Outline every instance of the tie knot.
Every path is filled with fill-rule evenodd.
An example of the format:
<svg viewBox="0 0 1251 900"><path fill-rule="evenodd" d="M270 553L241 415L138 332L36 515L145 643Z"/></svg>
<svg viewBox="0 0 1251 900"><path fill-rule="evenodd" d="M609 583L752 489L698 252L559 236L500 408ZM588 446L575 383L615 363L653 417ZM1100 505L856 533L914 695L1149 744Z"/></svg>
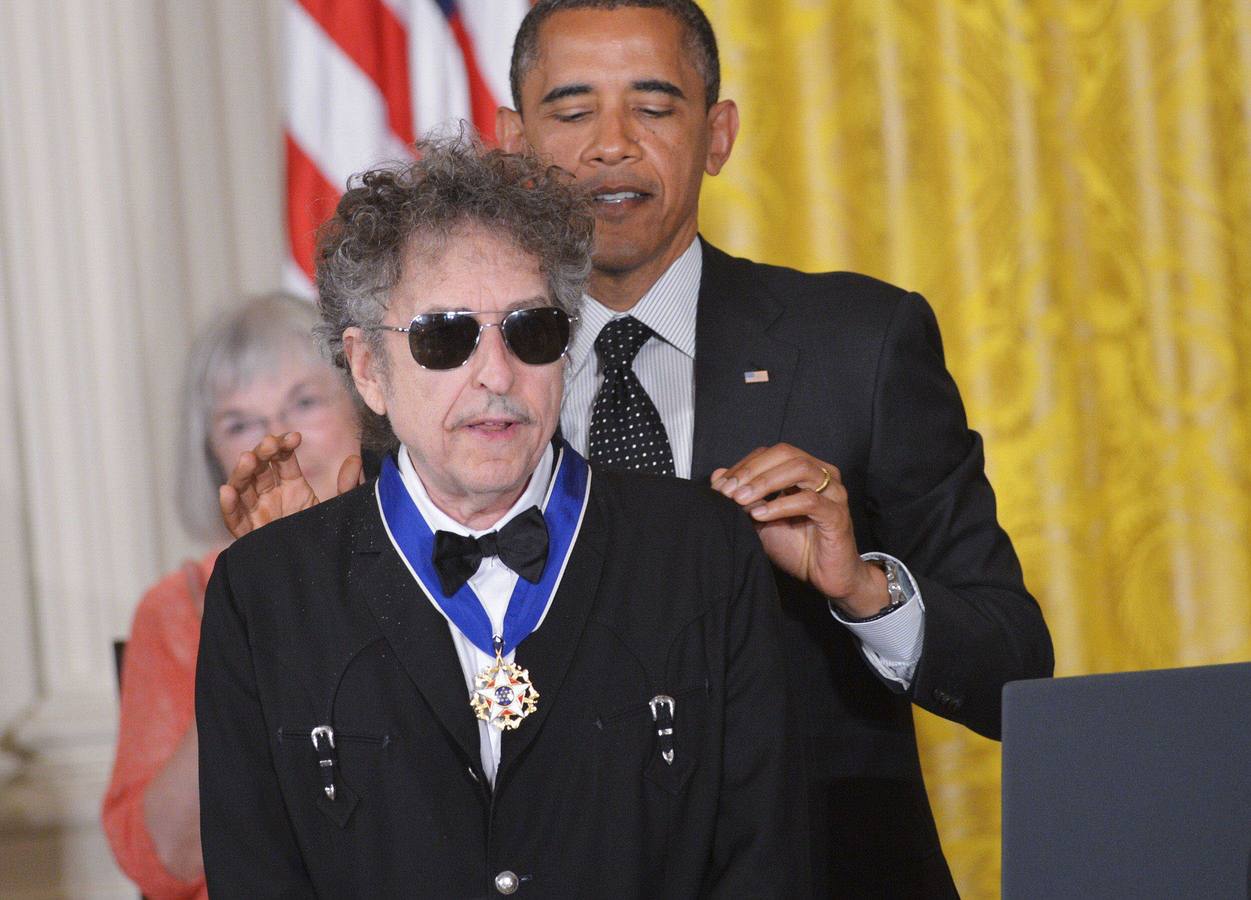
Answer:
<svg viewBox="0 0 1251 900"><path fill-rule="evenodd" d="M500 555L498 532L492 531L476 538L476 543L479 551L482 557L486 558Z"/></svg>
<svg viewBox="0 0 1251 900"><path fill-rule="evenodd" d="M616 368L629 368L638 352L646 341L654 334L653 330L640 321L630 316L625 316L611 320L605 325L595 340L595 348L605 370Z"/></svg>

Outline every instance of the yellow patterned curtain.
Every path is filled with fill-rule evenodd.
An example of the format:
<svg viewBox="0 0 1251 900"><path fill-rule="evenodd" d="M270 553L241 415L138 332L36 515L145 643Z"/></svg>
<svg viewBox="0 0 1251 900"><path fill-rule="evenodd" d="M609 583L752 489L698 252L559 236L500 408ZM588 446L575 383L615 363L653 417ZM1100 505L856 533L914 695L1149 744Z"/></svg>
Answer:
<svg viewBox="0 0 1251 900"><path fill-rule="evenodd" d="M727 171L706 183L702 225L710 238L733 252L811 270L852 269L922 291L935 307L973 425L984 434L1001 514L1051 626L1061 675L1251 659L1251 460L1248 449L1251 336L1251 0L703 0L722 42L726 95L740 101L744 130ZM966 897L996 897L999 884L999 746L924 713L917 714L928 783L950 862Z"/></svg>

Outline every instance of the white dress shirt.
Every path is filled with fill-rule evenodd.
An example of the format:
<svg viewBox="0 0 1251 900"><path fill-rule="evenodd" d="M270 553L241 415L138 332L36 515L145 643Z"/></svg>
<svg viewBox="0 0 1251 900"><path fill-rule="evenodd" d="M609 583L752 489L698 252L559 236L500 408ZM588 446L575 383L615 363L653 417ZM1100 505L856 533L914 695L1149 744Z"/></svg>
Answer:
<svg viewBox="0 0 1251 900"><path fill-rule="evenodd" d="M691 477L694 419L694 370L696 314L702 270L702 247L696 238L627 313L615 312L588 295L583 298L579 321L570 345L561 423L562 434L577 451L585 455L588 447L590 421L595 398L604 377L593 345L601 329L613 318L629 314L651 328L659 338L645 343L632 364L635 374L656 405L674 453L675 474L686 479ZM904 605L884 617L867 622L848 622L831 609L831 615L856 635L867 661L885 678L909 687L923 646L924 604L912 574L897 560L904 572L900 583L909 599ZM864 553L864 559L895 559L883 553Z"/></svg>
<svg viewBox="0 0 1251 900"><path fill-rule="evenodd" d="M433 503L411 461L406 447L401 446L398 456L398 468L405 486L423 518L432 531L444 530L462 535L478 537L501 528L517 515L533 506L542 507L549 489L555 452L549 444L522 494L510 509L491 526L478 530L470 529L448 516ZM467 582L482 603L495 634L502 635L504 617L519 576L496 557L487 557L482 560L476 573ZM495 655L485 653L466 637L452 621L447 621L466 683L465 704L469 706L475 675L494 664ZM478 721L482 769L492 786L499 763L502 731L485 721ZM542 625L551 603L550 596L535 629ZM515 650L505 656L506 662L513 662ZM534 685L542 692L541 683ZM442 614L437 604L431 604Z"/></svg>

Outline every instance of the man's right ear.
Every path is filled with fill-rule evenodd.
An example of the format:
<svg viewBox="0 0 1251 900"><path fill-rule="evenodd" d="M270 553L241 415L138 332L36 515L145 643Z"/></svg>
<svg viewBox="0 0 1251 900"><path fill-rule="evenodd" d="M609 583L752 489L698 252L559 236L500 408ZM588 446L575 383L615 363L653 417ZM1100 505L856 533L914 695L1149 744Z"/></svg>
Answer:
<svg viewBox="0 0 1251 900"><path fill-rule="evenodd" d="M522 118L518 111L502 106L497 109L496 120L496 136L501 148L509 153L524 153L530 148L524 134Z"/></svg>
<svg viewBox="0 0 1251 900"><path fill-rule="evenodd" d="M386 394L382 377L383 366L362 329L358 327L350 327L344 330L342 337L344 354L349 366L354 383L359 394L369 408L378 415L386 415Z"/></svg>

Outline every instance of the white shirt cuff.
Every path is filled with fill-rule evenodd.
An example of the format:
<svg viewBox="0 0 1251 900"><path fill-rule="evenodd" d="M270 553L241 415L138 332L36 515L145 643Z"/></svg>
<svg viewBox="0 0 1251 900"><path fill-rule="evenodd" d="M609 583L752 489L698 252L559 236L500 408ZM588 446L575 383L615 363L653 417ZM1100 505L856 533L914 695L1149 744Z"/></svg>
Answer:
<svg viewBox="0 0 1251 900"><path fill-rule="evenodd" d="M880 618L865 622L849 621L841 616L831 600L829 606L831 615L854 634L860 643L862 653L869 662L883 677L901 684L905 688L909 687L922 651L925 609L919 588L907 567L897 559L885 553L870 552L860 555L863 560L890 560L900 567L900 583L907 600L901 607Z"/></svg>

